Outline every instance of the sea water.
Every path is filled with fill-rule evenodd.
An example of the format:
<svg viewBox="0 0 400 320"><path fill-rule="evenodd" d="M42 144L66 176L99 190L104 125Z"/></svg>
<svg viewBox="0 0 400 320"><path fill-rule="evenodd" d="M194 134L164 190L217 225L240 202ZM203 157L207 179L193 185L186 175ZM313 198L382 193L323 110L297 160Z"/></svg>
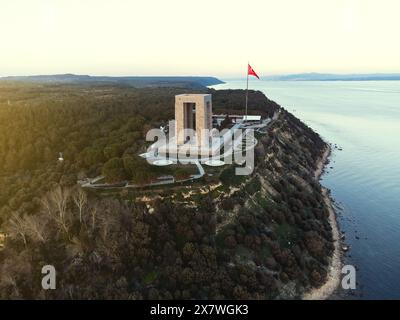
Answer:
<svg viewBox="0 0 400 320"><path fill-rule="evenodd" d="M322 184L331 189L333 198L340 207L338 218L340 228L346 235L345 243L351 247L345 256L345 263L354 265L357 269L357 288L354 295L340 293L340 297L363 299L400 299L400 120L400 81L265 81L252 79L249 84L251 89L260 91L295 115L321 135L324 140L339 147L334 150L326 172L322 178ZM244 79L225 79L226 83L212 87L216 89L243 89L245 85Z"/></svg>

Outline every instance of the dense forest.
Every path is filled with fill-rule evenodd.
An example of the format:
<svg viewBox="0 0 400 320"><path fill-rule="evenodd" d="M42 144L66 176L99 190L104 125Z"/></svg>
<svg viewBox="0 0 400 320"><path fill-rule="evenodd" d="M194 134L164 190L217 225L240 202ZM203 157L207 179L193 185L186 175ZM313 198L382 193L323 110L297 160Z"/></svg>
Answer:
<svg viewBox="0 0 400 320"><path fill-rule="evenodd" d="M182 190L168 189L145 201L137 201L137 195L123 191L107 195L95 192L86 192L77 186L77 180L112 169L109 177L134 179L137 172L143 173L137 180L150 178L152 173L145 162L139 160L137 155L145 149L144 137L148 129L158 126L173 118L174 95L184 92L182 88L134 88L125 86L7 83L0 86L0 232L6 235L4 248L0 250L0 298L127 299L254 299L295 298L311 287L320 285L325 278L328 258L334 246L319 183L313 177L315 165L326 146L319 136L293 116L258 92L250 91L249 108L252 113L272 116L278 109L281 115L269 128L268 134L260 136L256 151L256 170L250 177L238 178L232 174L233 167L227 166L219 177L221 181L215 188L203 181L206 191L184 200ZM214 113L241 113L245 95L242 90L204 90L213 94ZM41 267L46 264L55 265L57 272L57 290L44 291L41 287ZM64 158L63 163L56 160L61 151Z"/></svg>
<svg viewBox="0 0 400 320"><path fill-rule="evenodd" d="M204 87L223 83L222 81L214 77L194 76L122 76L118 77L106 76L96 76L67 74L59 74L56 75L17 76L0 77L0 83L8 83L12 82L17 83L55 84L62 85L70 84L81 85L92 85L127 86L136 88L169 87L191 89L204 89Z"/></svg>

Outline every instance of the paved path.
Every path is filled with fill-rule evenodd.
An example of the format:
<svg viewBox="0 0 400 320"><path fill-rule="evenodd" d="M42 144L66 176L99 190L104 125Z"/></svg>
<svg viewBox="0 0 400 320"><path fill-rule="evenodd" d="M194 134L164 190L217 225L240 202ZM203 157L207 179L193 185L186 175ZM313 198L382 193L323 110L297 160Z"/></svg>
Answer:
<svg viewBox="0 0 400 320"><path fill-rule="evenodd" d="M92 179L85 183L80 185L84 188L104 189L119 188L133 188L155 186L172 184L196 180L201 178L205 175L205 171L203 167L198 159L194 159L186 160L179 159L179 162L183 164L195 164L199 171L199 173L191 176L189 179L181 180L176 180L173 178L169 180L160 181L156 182L152 182L141 186L133 184L129 184L127 181L115 184L110 184L106 183L102 184L97 184L95 183L105 178L103 176L99 176ZM263 133L261 129L264 129L279 117L279 112L274 114L273 119L268 119L264 120L262 124L250 124L246 125L236 124L235 126L238 128L242 127L244 129L254 129L258 132ZM218 156L218 159L223 159L229 157L230 158L240 144L240 147L243 143L236 143L234 142L232 147L225 151L223 155ZM157 160L161 160L163 158L151 156L146 159L153 162ZM246 146L246 151L256 146L258 142L254 137L254 144L250 146ZM239 151L243 152L242 148L241 146Z"/></svg>
<svg viewBox="0 0 400 320"><path fill-rule="evenodd" d="M130 184L127 182L123 182L115 184L101 183L103 184L94 184L98 181L104 179L104 176L99 176L90 180L86 183L80 185L84 188L103 189L128 188L132 188L147 187L165 185L179 183L196 180L201 178L205 175L205 171L203 167L199 161L188 161L188 163L192 163L196 165L199 171L199 173L191 176L190 178L182 180L176 180L173 178L168 180L153 182L144 185L140 185Z"/></svg>

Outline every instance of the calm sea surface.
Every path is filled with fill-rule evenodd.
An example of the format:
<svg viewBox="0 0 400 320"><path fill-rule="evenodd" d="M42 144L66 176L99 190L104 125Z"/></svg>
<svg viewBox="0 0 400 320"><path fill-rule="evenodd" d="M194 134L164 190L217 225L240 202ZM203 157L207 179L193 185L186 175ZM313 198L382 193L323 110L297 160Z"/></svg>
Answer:
<svg viewBox="0 0 400 320"><path fill-rule="evenodd" d="M297 116L321 135L326 141L337 145L343 151L334 150L322 183L332 190L333 197L342 210L339 211L339 224L346 237L346 242L351 248L346 257L345 263L356 265L358 286L355 296L344 296L362 299L400 299L400 121L400 81L334 82L306 82L262 81L256 79L250 81L250 88L263 91L267 96ZM226 80L225 84L213 86L217 89L243 89L246 83L242 80Z"/></svg>

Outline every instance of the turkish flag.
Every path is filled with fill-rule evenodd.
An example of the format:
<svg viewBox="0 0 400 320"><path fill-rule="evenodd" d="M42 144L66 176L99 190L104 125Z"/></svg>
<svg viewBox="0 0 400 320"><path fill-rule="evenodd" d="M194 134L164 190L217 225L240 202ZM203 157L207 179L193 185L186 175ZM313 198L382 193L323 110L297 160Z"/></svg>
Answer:
<svg viewBox="0 0 400 320"><path fill-rule="evenodd" d="M259 77L250 65L249 63L248 66L248 75L251 75L257 77L259 79L260 79Z"/></svg>

